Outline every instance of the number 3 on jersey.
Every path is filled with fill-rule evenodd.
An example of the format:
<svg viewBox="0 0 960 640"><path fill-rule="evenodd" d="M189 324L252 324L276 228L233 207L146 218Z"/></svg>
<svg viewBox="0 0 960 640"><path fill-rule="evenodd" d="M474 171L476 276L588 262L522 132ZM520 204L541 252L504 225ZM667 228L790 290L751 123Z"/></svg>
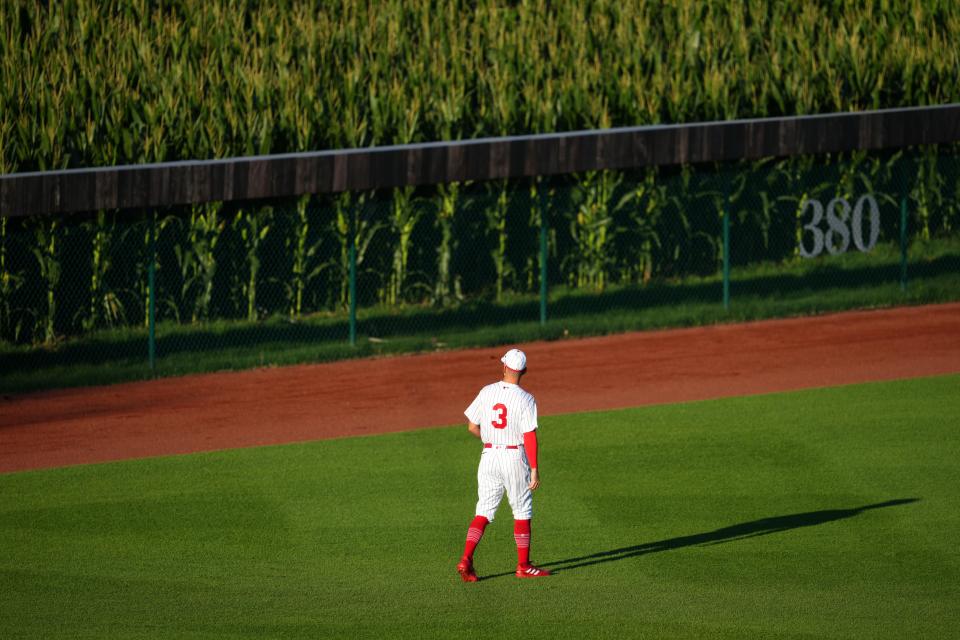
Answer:
<svg viewBox="0 0 960 640"><path fill-rule="evenodd" d="M499 403L493 406L493 410L498 413L498 419L491 422L492 426L496 429L504 429L507 425L507 408L503 403Z"/></svg>

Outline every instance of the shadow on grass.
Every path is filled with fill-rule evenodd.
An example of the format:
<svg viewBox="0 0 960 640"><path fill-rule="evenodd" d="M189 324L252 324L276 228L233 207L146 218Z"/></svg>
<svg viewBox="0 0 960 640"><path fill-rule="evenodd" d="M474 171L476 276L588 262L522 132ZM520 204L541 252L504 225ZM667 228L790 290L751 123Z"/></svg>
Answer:
<svg viewBox="0 0 960 640"><path fill-rule="evenodd" d="M167 335L161 325L157 341L157 356L240 350L255 352L262 348L269 351L272 345L298 345L313 346L347 344L349 332L347 318L317 321L274 319L258 323L221 321L210 325L181 326ZM360 316L358 329L360 334L386 339L408 336L435 336L458 332L463 334L500 328L513 323L539 321L539 300L530 299L510 304L496 304L489 300L477 300L453 309L412 308L398 313L369 312ZM573 294L549 302L548 314L553 325L575 317L647 311L671 307L720 305L723 285L717 280L703 283L655 283L645 287L629 287L600 294ZM824 266L805 273L786 273L734 278L731 283L731 296L746 295L778 301L833 291L840 292L899 281L901 267L892 264L856 267ZM0 369L29 371L50 367L83 363L94 364L146 358L146 334L131 334L119 336L101 335L70 341L53 350L41 348L0 354ZM910 280L960 273L960 255L948 254L926 262L910 264ZM551 338L542 332L536 337Z"/></svg>
<svg viewBox="0 0 960 640"><path fill-rule="evenodd" d="M728 526L708 532L672 538L575 557L538 564L538 566L549 568L554 574L585 567L637 557L644 555L695 546L720 544L812 526L824 524L853 517L869 510L896 506L918 502L920 498L904 498L848 509L832 509L765 518ZM480 578L484 580L515 575L511 572L492 575Z"/></svg>

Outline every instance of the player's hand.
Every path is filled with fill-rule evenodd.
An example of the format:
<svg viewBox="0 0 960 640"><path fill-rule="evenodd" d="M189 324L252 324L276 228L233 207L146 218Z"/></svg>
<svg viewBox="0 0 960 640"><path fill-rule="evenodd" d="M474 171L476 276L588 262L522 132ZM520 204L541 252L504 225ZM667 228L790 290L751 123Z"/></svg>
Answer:
<svg viewBox="0 0 960 640"><path fill-rule="evenodd" d="M540 484L539 474L538 469L534 468L531 471L531 480L528 486L530 490L535 490L539 488Z"/></svg>

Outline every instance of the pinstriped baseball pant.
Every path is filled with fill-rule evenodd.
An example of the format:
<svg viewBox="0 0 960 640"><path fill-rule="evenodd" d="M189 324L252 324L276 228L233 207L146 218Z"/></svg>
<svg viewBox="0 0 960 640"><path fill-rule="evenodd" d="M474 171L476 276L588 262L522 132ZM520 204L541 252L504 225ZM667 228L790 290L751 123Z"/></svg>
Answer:
<svg viewBox="0 0 960 640"><path fill-rule="evenodd" d="M492 522L497 509L505 492L516 520L529 520L532 516L532 493L529 488L530 476L530 469L522 449L484 449L478 469L478 501L475 514L481 516Z"/></svg>

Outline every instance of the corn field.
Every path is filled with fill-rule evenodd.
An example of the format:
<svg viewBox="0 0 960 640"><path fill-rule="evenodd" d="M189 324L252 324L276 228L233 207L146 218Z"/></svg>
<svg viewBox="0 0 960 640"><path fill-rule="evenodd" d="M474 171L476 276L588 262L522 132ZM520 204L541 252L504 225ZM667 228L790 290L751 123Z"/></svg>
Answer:
<svg viewBox="0 0 960 640"><path fill-rule="evenodd" d="M195 159L630 125L816 113L944 103L960 101L960 5L950 0L865 0L858 2L683 1L666 3L649 0L415 2L395 0L306 2L94 0L39 1L9 0L0 5L0 173L184 159Z"/></svg>
<svg viewBox="0 0 960 640"><path fill-rule="evenodd" d="M960 4L948 0L774 3L762 1L638 2L308 2L85 0L51 3L16 0L0 4L0 173L287 152L618 126L817 113L960 101ZM399 309L410 305L455 306L472 299L498 300L539 287L538 235L541 215L549 222L549 284L599 292L609 286L716 272L722 258L721 213L730 210L736 242L730 248L733 263L798 259L806 198L876 192L887 209L907 195L911 202L911 235L922 238L954 233L960 217L956 151L929 149L915 153L791 159L715 167L591 173L529 183L458 184L258 204L210 204L153 212L97 212L65 219L0 219L0 340L52 344L61 336L145 323L147 264L157 264L159 317L181 323L341 312L348 303L349 250L356 246L359 304ZM883 211L881 240L895 238L895 215Z"/></svg>

